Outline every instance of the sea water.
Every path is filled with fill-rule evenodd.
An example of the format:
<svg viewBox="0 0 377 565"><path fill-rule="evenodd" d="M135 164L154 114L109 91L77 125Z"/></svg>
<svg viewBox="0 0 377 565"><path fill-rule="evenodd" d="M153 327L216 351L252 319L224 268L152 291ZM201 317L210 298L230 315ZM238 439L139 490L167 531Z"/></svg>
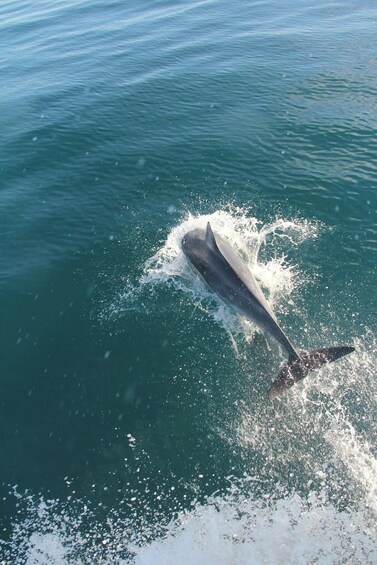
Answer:
<svg viewBox="0 0 377 565"><path fill-rule="evenodd" d="M377 248L376 38L377 10L371 3L291 1L226 2L219 0L138 2L70 0L30 2L20 1L0 4L1 59L0 250L1 321L0 428L0 564L144 563L370 564L377 563L376 530L377 502L376 423L377 302L375 288ZM184 233L208 223L240 253L257 280L291 341L299 348L354 344L355 353L312 374L278 400L268 403L267 393L285 358L279 346L221 302L188 265L180 245Z"/></svg>

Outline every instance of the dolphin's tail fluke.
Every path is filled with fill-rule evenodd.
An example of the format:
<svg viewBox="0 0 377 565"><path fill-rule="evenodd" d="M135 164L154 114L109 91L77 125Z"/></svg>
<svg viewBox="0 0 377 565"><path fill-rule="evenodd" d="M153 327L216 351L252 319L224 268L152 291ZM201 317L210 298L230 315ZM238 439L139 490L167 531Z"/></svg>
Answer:
<svg viewBox="0 0 377 565"><path fill-rule="evenodd" d="M307 375L309 371L319 368L325 364L332 362L354 351L355 348L351 346L340 346L307 351L299 351L300 357L289 359L287 363L283 368L274 382L271 387L268 395L269 401L282 394L282 393Z"/></svg>

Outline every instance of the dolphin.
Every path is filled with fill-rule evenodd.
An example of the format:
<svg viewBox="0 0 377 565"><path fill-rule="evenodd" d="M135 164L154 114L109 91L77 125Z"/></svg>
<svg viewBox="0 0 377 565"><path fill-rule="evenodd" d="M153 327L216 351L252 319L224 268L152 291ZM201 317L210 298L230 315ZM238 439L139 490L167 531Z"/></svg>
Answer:
<svg viewBox="0 0 377 565"><path fill-rule="evenodd" d="M271 400L279 396L294 384L302 379L311 371L340 358L354 351L354 346L339 346L306 351L300 350L294 347L280 326L276 317L257 282L249 268L238 253L228 242L213 232L209 221L206 230L198 228L186 233L182 239L182 249L189 262L209 286L223 301L275 339L287 354L288 359L269 390L268 397Z"/></svg>

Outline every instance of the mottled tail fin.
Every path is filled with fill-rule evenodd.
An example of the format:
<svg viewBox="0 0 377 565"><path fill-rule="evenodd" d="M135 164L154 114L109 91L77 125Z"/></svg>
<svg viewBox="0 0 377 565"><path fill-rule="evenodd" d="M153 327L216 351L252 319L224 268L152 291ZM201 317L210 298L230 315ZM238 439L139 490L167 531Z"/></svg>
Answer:
<svg viewBox="0 0 377 565"><path fill-rule="evenodd" d="M268 395L269 401L282 394L282 393L307 375L309 371L317 369L326 364L334 361L354 351L354 347L350 346L340 346L307 351L299 351L300 357L289 359L287 363L283 368L274 382L271 387Z"/></svg>

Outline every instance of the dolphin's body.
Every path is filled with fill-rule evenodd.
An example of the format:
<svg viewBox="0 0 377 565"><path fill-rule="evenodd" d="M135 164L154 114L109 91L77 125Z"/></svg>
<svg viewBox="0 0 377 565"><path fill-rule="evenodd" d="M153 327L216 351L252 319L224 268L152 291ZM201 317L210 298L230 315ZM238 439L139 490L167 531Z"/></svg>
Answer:
<svg viewBox="0 0 377 565"><path fill-rule="evenodd" d="M182 247L185 254L192 265L200 274L209 286L221 299L274 338L288 354L288 362L283 368L269 391L269 398L273 399L295 383L305 377L309 370L318 368L324 364L335 360L353 351L354 347L342 346L310 351L298 351L291 343L281 328L261 289L250 270L237 252L224 240L218 234L214 234L208 221L206 230L198 228L187 233L182 240Z"/></svg>

